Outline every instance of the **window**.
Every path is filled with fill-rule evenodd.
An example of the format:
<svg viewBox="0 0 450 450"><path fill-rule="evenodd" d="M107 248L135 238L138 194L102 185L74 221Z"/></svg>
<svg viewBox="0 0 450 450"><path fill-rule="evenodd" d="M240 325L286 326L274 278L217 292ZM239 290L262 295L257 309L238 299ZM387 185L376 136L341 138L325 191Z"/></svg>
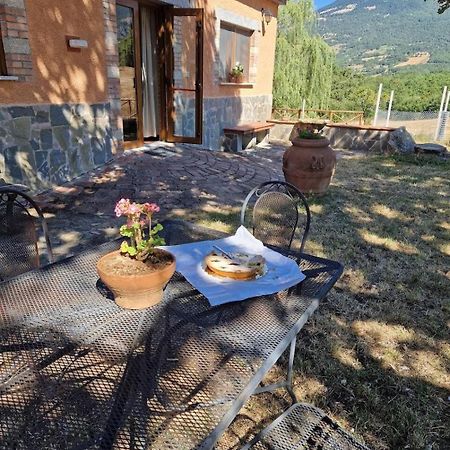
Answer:
<svg viewBox="0 0 450 450"><path fill-rule="evenodd" d="M7 70L5 56L2 38L1 29L0 30L0 76L8 75L7 74Z"/></svg>
<svg viewBox="0 0 450 450"><path fill-rule="evenodd" d="M221 78L226 81L231 70L236 63L238 63L242 65L244 69L243 80L244 82L249 80L250 53L251 42L253 31L242 28L223 22L221 22L220 31L220 47L219 51L220 55Z"/></svg>

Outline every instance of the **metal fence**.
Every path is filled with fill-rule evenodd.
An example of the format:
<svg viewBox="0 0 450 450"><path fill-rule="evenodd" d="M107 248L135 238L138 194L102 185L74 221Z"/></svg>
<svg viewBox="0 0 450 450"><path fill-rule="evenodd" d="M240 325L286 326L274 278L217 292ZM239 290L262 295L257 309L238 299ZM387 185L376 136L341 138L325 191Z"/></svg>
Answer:
<svg viewBox="0 0 450 450"><path fill-rule="evenodd" d="M381 126L387 126L395 128L400 127L405 127L413 136L416 141L421 143L426 142L433 142L436 140L439 142L450 143L450 112L443 112L439 118L439 112L432 111L414 112L392 111L388 122L388 111L384 110L380 110L377 117L376 125Z"/></svg>
<svg viewBox="0 0 450 450"><path fill-rule="evenodd" d="M291 122L296 122L302 120L307 121L309 120L335 123L356 124L362 125L364 121L364 111L313 109L274 108L272 108L272 119L277 120Z"/></svg>

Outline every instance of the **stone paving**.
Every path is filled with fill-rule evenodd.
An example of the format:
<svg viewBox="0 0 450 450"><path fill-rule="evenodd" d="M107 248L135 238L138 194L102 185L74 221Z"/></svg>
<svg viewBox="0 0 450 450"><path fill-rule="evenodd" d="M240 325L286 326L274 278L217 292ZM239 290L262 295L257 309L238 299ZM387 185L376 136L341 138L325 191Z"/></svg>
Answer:
<svg viewBox="0 0 450 450"><path fill-rule="evenodd" d="M116 218L113 211L116 202L123 197L138 201L149 201L158 203L162 209L157 218L178 217L194 221L199 212L218 212L228 209L238 211L248 191L259 183L272 179L282 179L281 160L284 148L280 146L259 147L241 154L235 154L199 149L189 145L174 145L163 143L152 143L141 149L127 152L117 157L110 163L71 182L36 196L47 217L54 252L57 258L68 256L90 246L118 237L118 228L123 220Z"/></svg>

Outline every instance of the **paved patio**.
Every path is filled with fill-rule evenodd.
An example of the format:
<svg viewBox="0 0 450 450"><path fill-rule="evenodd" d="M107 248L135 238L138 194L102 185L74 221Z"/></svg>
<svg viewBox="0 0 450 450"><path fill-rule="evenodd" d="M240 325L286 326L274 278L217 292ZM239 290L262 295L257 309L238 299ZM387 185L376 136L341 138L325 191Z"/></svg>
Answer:
<svg viewBox="0 0 450 450"><path fill-rule="evenodd" d="M115 204L122 196L137 201L150 201L158 203L162 207L157 219L178 217L193 221L199 212L215 212L238 209L250 189L266 180L283 178L281 160L284 148L280 146L260 147L242 154L234 154L204 150L188 145L173 145L165 143L151 143L140 149L127 152L117 157L107 165L54 190L37 196L48 218L51 237L56 257L61 258L80 251L88 246L100 243L118 236L117 231L122 221L116 218L113 211Z"/></svg>

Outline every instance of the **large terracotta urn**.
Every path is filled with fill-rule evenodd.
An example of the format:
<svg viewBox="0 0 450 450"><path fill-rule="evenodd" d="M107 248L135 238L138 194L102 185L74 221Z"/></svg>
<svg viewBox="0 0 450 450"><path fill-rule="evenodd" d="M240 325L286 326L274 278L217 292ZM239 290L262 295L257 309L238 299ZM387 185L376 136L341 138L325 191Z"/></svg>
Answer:
<svg viewBox="0 0 450 450"><path fill-rule="evenodd" d="M330 146L329 140L325 138L308 139L298 138L291 139L292 146L287 149L283 156L283 170L286 181L294 185L303 193L325 193L330 183L334 173L336 164L336 155L334 151Z"/></svg>

